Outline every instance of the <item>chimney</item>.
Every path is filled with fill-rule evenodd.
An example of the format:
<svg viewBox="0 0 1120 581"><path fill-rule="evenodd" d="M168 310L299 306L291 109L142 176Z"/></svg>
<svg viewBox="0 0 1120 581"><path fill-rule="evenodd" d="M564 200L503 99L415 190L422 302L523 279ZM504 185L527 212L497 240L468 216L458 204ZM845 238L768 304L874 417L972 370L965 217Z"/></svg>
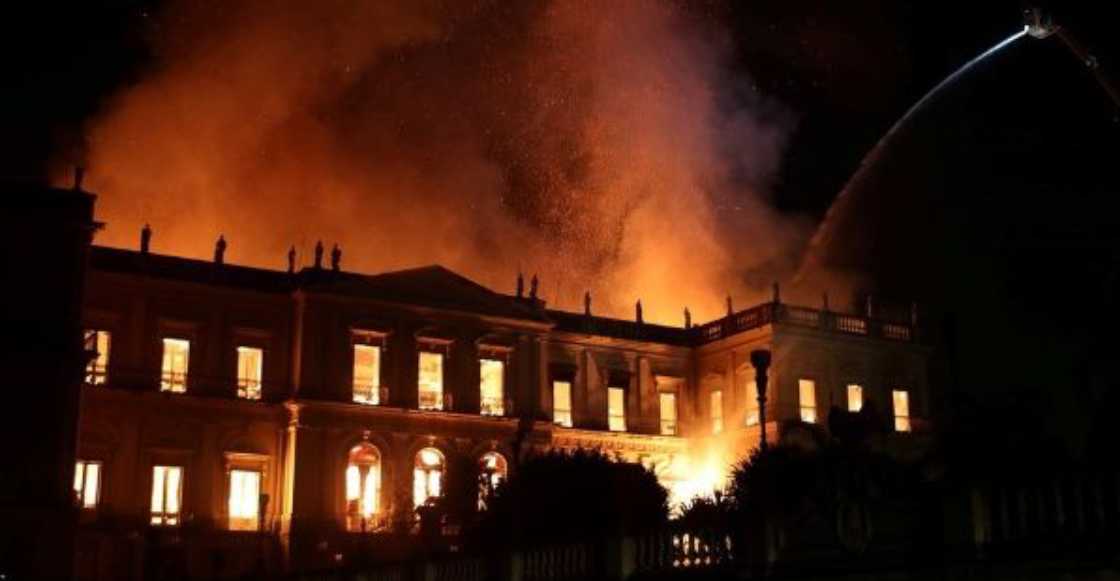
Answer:
<svg viewBox="0 0 1120 581"><path fill-rule="evenodd" d="M150 244L152 236L152 230L148 224L145 224L141 231L140 246L140 250L141 254L146 255L150 253Z"/></svg>

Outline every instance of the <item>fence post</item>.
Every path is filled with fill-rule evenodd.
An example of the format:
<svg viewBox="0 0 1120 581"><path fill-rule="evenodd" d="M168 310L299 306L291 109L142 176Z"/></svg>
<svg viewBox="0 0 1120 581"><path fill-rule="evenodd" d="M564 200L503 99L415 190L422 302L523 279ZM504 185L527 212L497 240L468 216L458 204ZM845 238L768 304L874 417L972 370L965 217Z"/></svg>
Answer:
<svg viewBox="0 0 1120 581"><path fill-rule="evenodd" d="M636 544L633 538L619 535L610 537L607 542L605 560L606 567L605 578L617 581L623 581L629 578L636 570Z"/></svg>

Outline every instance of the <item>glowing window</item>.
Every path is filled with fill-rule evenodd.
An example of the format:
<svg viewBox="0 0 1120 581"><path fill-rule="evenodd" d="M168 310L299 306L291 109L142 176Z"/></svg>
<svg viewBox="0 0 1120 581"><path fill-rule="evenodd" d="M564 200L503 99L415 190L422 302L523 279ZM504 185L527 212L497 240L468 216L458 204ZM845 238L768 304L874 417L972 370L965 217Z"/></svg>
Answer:
<svg viewBox="0 0 1120 581"><path fill-rule="evenodd" d="M816 388L815 381L807 379L800 379L798 382L799 392L798 390L800 417L802 421L808 423L817 423L816 394Z"/></svg>
<svg viewBox="0 0 1120 581"><path fill-rule="evenodd" d="M892 390L892 397L894 420L895 430L898 432L907 432L911 431L911 425L909 399L908 391L903 390Z"/></svg>
<svg viewBox="0 0 1120 581"><path fill-rule="evenodd" d="M746 402L745 425L750 426L758 425L760 421L760 410L758 398L758 388L756 380L752 380L747 381L745 393Z"/></svg>
<svg viewBox="0 0 1120 581"><path fill-rule="evenodd" d="M352 531L364 531L372 529L380 512L381 478L381 460L379 451L369 443L361 443L350 450L346 475L347 528Z"/></svg>
<svg viewBox="0 0 1120 581"><path fill-rule="evenodd" d="M712 424L712 433L717 434L721 433L724 427L723 418L723 411L722 390L713 390L710 395L710 416Z"/></svg>
<svg viewBox="0 0 1120 581"><path fill-rule="evenodd" d="M93 509L98 505L100 488L101 462L80 460L76 462L73 486L75 497L79 507L83 509Z"/></svg>
<svg viewBox="0 0 1120 581"><path fill-rule="evenodd" d="M571 383L567 381L553 381L553 422L558 425L566 427L573 427L572 414Z"/></svg>
<svg viewBox="0 0 1120 581"><path fill-rule="evenodd" d="M419 399L419 408L427 410L443 410L443 354L434 352L422 351L419 354L419 372L418 377Z"/></svg>
<svg viewBox="0 0 1120 581"><path fill-rule="evenodd" d="M176 525L180 523L181 500L182 494L182 467L176 466L154 466L153 470L151 498L151 525Z"/></svg>
<svg viewBox="0 0 1120 581"><path fill-rule="evenodd" d="M418 508L441 496L443 491L444 463L444 458L441 452L434 448L425 448L417 452L414 469L414 506Z"/></svg>
<svg viewBox="0 0 1120 581"><path fill-rule="evenodd" d="M506 478L508 470L507 462L503 456L496 452L490 452L483 455L480 460L479 500L478 504L479 510L485 510L489 499L493 493Z"/></svg>
<svg viewBox="0 0 1120 581"><path fill-rule="evenodd" d="M862 386L855 384L849 384L847 387L847 406L849 412L860 412L863 406L863 390Z"/></svg>
<svg viewBox="0 0 1120 581"><path fill-rule="evenodd" d="M502 416L504 412L504 361L489 359L480 359L480 412L484 415Z"/></svg>
<svg viewBox="0 0 1120 581"><path fill-rule="evenodd" d="M86 384L101 385L106 382L110 351L111 336L109 331L101 330L86 330L86 337L87 349L95 351L96 355L87 363L86 374Z"/></svg>
<svg viewBox="0 0 1120 581"><path fill-rule="evenodd" d="M184 339L164 338L163 343L161 386L161 391L167 392L182 393L186 391L188 377L190 342Z"/></svg>
<svg viewBox="0 0 1120 581"><path fill-rule="evenodd" d="M238 360L238 370L237 391L238 397L253 400L259 400L261 396L263 355L262 349L242 346L237 348Z"/></svg>
<svg viewBox="0 0 1120 581"><path fill-rule="evenodd" d="M608 387L608 427L610 431L626 431L625 399L625 389L620 387Z"/></svg>
<svg viewBox="0 0 1120 581"><path fill-rule="evenodd" d="M229 526L230 530L257 530L259 526L260 495L261 489L261 475L260 471L235 469L230 471L228 504Z"/></svg>
<svg viewBox="0 0 1120 581"><path fill-rule="evenodd" d="M660 414L660 433L663 435L676 435L678 430L677 421L677 398L675 393L669 392L662 392L659 394Z"/></svg>
<svg viewBox="0 0 1120 581"><path fill-rule="evenodd" d="M363 344L354 344L353 350L352 398L354 402L372 405L380 405L380 370L381 350L379 346Z"/></svg>

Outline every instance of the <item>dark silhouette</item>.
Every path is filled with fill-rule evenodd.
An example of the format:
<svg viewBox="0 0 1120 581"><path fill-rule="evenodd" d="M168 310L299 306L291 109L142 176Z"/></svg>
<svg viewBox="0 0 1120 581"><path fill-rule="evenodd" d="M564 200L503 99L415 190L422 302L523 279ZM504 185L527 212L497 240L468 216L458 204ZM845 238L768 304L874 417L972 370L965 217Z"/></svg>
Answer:
<svg viewBox="0 0 1120 581"><path fill-rule="evenodd" d="M635 308L636 322L639 324L643 323L643 318L642 305L640 299L636 303Z"/></svg>
<svg viewBox="0 0 1120 581"><path fill-rule="evenodd" d="M692 327L691 314L689 309L686 306L684 309L684 328L689 329Z"/></svg>
<svg viewBox="0 0 1120 581"><path fill-rule="evenodd" d="M342 251L337 244L334 244L332 248L331 255L331 267L332 271L338 272L340 269L340 263L342 255Z"/></svg>
<svg viewBox="0 0 1120 581"><path fill-rule="evenodd" d="M584 300L584 314L590 317L591 313L591 306L592 302L591 295L589 291L585 291Z"/></svg>
<svg viewBox="0 0 1120 581"><path fill-rule="evenodd" d="M314 252L314 269L321 269L324 250L323 245L321 241L317 241Z"/></svg>
<svg viewBox="0 0 1120 581"><path fill-rule="evenodd" d="M150 251L150 244L152 236L152 230L148 224L145 224L141 231L140 248L141 254L148 254Z"/></svg>
<svg viewBox="0 0 1120 581"><path fill-rule="evenodd" d="M296 251L293 244L290 248L287 255L288 263L288 273L294 273L295 269Z"/></svg>
<svg viewBox="0 0 1120 581"><path fill-rule="evenodd" d="M537 299L538 293L539 280L536 274L534 274L530 282L530 287L529 298L534 300Z"/></svg>
<svg viewBox="0 0 1120 581"><path fill-rule="evenodd" d="M215 245L214 258L214 262L219 265L224 264L224 255L227 245L223 235L220 235Z"/></svg>

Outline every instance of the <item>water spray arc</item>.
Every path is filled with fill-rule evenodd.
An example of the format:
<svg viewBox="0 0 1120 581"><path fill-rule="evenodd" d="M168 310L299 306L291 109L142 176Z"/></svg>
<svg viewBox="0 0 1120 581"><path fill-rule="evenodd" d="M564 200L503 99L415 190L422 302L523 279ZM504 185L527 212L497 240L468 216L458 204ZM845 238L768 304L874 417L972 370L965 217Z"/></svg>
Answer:
<svg viewBox="0 0 1120 581"><path fill-rule="evenodd" d="M890 146L895 135L906 126L913 116L921 110L943 91L984 60L1027 35L1037 39L1045 39L1056 35L1065 45L1093 74L1098 83L1120 110L1120 92L1111 83L1100 68L1097 59L1068 33L1037 9L1027 9L1024 14L1024 24L1023 28L966 63L935 86L904 113L890 128L861 161L855 172L842 189L826 213L819 227L810 240L799 268L793 279L795 283L801 281L821 257L833 234L831 226L838 216L843 214L850 201L851 193L865 178L868 171L877 164L884 151Z"/></svg>

